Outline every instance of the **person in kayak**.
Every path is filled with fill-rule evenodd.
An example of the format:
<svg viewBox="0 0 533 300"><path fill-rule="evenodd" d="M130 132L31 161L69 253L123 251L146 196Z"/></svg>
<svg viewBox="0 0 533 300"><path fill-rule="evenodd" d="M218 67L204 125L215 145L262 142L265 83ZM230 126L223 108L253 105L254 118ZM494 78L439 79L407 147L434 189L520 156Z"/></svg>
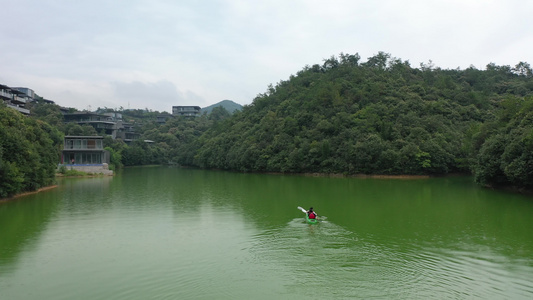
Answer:
<svg viewBox="0 0 533 300"><path fill-rule="evenodd" d="M313 210L313 207L309 207L311 208L307 211L307 214L310 220L311 219L316 219L317 215L316 214Z"/></svg>

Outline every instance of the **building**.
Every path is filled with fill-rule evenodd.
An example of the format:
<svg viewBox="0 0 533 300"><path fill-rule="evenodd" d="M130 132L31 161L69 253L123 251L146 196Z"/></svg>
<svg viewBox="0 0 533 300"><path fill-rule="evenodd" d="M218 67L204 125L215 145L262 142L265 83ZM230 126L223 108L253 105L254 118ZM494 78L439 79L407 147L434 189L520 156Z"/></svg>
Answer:
<svg viewBox="0 0 533 300"><path fill-rule="evenodd" d="M14 89L24 94L27 99L32 100L35 98L35 93L32 89L24 87L15 87L12 89Z"/></svg>
<svg viewBox="0 0 533 300"><path fill-rule="evenodd" d="M172 113L173 115L184 116L190 116L195 117L200 116L201 112L201 108L198 106L173 106L172 109Z"/></svg>
<svg viewBox="0 0 533 300"><path fill-rule="evenodd" d="M11 87L4 85L0 84L0 103L3 102L9 107L14 109L26 115L30 115L30 111L28 108L28 104L34 102L50 104L55 104L55 102L51 100L45 99L35 94L35 93L32 89L24 87Z"/></svg>
<svg viewBox="0 0 533 300"><path fill-rule="evenodd" d="M73 122L82 125L89 125L93 127L96 131L100 133L102 132L113 137L113 139L116 138L119 129L116 121L110 116L98 114L90 112L76 112L74 113L68 113L64 114L64 119L65 123L69 123Z"/></svg>
<svg viewBox="0 0 533 300"><path fill-rule="evenodd" d="M91 173L101 173L107 175L111 175L114 173L108 167L110 156L108 151L104 150L103 143L103 136L65 136L63 149L61 157L61 165L80 171Z"/></svg>
<svg viewBox="0 0 533 300"><path fill-rule="evenodd" d="M122 139L123 140L127 143L129 143L139 138L140 134L136 132L133 124L122 122L123 129L118 133L117 137Z"/></svg>
<svg viewBox="0 0 533 300"><path fill-rule="evenodd" d="M135 132L133 125L123 122L121 113L110 113L100 114L89 112L76 112L74 113L65 113L64 116L65 123L73 122L82 125L91 125L97 132L101 132L112 137L114 139L118 138L128 142L138 138L141 135Z"/></svg>
<svg viewBox="0 0 533 300"><path fill-rule="evenodd" d="M14 109L26 115L30 115L30 110L26 108L26 104L34 100L29 95L15 88L12 88L8 86L0 84L0 100L5 103L7 107ZM27 89L28 90L33 94L33 90Z"/></svg>
<svg viewBox="0 0 533 300"><path fill-rule="evenodd" d="M156 119L157 123L161 124L165 124L168 120L173 118L175 116L170 114L166 113L162 113L156 117Z"/></svg>

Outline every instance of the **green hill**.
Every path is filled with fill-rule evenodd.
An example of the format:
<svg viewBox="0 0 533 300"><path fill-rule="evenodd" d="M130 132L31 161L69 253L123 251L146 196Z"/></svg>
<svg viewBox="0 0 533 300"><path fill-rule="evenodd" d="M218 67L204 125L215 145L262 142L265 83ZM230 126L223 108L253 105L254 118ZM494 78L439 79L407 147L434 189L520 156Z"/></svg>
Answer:
<svg viewBox="0 0 533 300"><path fill-rule="evenodd" d="M201 109L201 114L205 113L210 114L213 108L218 107L222 107L226 109L230 114L232 114L236 111L241 111L243 106L230 100L224 100L222 101L217 103Z"/></svg>
<svg viewBox="0 0 533 300"><path fill-rule="evenodd" d="M446 70L430 65L421 65L419 69L411 67L410 63L381 52L361 63L359 55L342 55L325 60L322 65L307 66L286 81L282 81L254 99L252 104L244 107L242 112L207 130L195 145L194 164L201 167L244 171L305 173L310 172L356 174L431 174L436 175L458 172L488 173L477 179L483 184L504 183L512 176L524 182L532 182L533 156L532 130L527 111L533 95L533 78L528 64L521 62L514 68L489 64L486 69ZM515 124L526 124L519 130L513 130L514 134L485 150L485 141L491 141L492 134L508 134L511 129L506 127L510 119ZM519 144L507 149L505 143L513 144L514 139ZM485 162L491 162L491 168L486 167ZM516 166L506 171L508 164ZM510 107L504 114L505 105ZM501 161L502 154L507 161Z"/></svg>
<svg viewBox="0 0 533 300"><path fill-rule="evenodd" d="M147 128L142 138L156 142L147 150L137 147L136 151L151 151L153 156L184 165L204 168L256 172L362 174L405 175L443 175L451 173L472 173L480 184L493 186L504 185L533 190L533 73L528 63L520 62L514 67L489 63L484 71L472 67L465 69L442 69L431 64L421 64L419 68L411 67L410 63L381 52L363 62L358 54L352 55L344 54L324 60L323 64L307 66L258 95L251 103L232 115L221 109L197 118L176 118L163 125Z"/></svg>

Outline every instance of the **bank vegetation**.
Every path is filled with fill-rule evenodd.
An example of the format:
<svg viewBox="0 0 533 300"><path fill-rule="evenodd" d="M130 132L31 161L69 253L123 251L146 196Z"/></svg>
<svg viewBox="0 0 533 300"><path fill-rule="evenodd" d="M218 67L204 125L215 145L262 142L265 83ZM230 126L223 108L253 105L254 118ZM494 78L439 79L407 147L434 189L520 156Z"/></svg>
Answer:
<svg viewBox="0 0 533 300"><path fill-rule="evenodd" d="M472 173L477 183L486 186L533 190L533 73L528 63L520 62L513 66L498 66L490 62L483 71L472 67L465 69L441 69L430 62L413 68L410 63L381 52L363 62L358 54L342 54L326 59L320 64L307 66L258 95L251 104L232 114L220 107L198 118L174 118L161 125L155 121L157 113L145 110L121 111L124 116L136 124L143 136L129 145L106 136L104 144L111 154L111 164L116 168L133 165L168 164L245 172L342 174L347 175L407 175L438 176L453 173ZM0 197L6 197L16 192L35 189L52 183L63 135L98 135L92 127L64 123L58 106L39 103L32 108L32 117L25 117L0 106Z"/></svg>

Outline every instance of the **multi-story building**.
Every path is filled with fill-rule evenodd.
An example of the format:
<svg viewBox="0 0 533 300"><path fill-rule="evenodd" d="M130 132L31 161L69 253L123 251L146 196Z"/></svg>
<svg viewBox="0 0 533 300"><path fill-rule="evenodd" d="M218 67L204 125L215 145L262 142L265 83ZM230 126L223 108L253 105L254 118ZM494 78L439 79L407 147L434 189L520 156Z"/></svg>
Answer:
<svg viewBox="0 0 533 300"><path fill-rule="evenodd" d="M140 135L134 131L133 125L128 123L123 122L121 113L110 113L100 114L89 112L77 112L75 113L68 113L64 114L64 119L66 123L74 122L81 125L90 125L98 132L102 132L107 135L109 135L114 139L119 138L127 142L137 139Z"/></svg>
<svg viewBox="0 0 533 300"><path fill-rule="evenodd" d="M74 113L68 113L64 114L64 119L65 123L69 123L73 122L82 125L89 125L93 127L98 132L102 132L115 138L118 131L118 127L115 120L110 116L98 114L90 112L76 112Z"/></svg>
<svg viewBox="0 0 533 300"><path fill-rule="evenodd" d="M200 116L201 112L201 108L198 106L173 106L172 109L172 113L173 115L184 116L190 116L195 117Z"/></svg>
<svg viewBox="0 0 533 300"><path fill-rule="evenodd" d="M140 134L136 132L133 124L122 122L123 129L119 132L117 136L122 139L127 143L139 138Z"/></svg>
<svg viewBox="0 0 533 300"><path fill-rule="evenodd" d="M84 172L95 173L102 173L108 175L112 175L113 173L108 167L110 156L108 151L104 150L103 141L103 136L65 136L63 149L61 157L61 165Z"/></svg>
<svg viewBox="0 0 533 300"><path fill-rule="evenodd" d="M30 110L26 108L26 104L32 101L34 97L30 97L29 94L19 90L21 88L12 88L8 86L0 84L0 98L8 107L16 110L26 115L30 115ZM25 88L28 90L33 94L33 90Z"/></svg>
<svg viewBox="0 0 533 300"><path fill-rule="evenodd" d="M35 98L35 93L32 89L24 87L16 87L12 88L24 94L24 97L31 101L32 100Z"/></svg>
<svg viewBox="0 0 533 300"><path fill-rule="evenodd" d="M174 117L174 115L169 114L166 112L164 112L157 116L156 119L157 123L161 124L165 124L168 120Z"/></svg>

